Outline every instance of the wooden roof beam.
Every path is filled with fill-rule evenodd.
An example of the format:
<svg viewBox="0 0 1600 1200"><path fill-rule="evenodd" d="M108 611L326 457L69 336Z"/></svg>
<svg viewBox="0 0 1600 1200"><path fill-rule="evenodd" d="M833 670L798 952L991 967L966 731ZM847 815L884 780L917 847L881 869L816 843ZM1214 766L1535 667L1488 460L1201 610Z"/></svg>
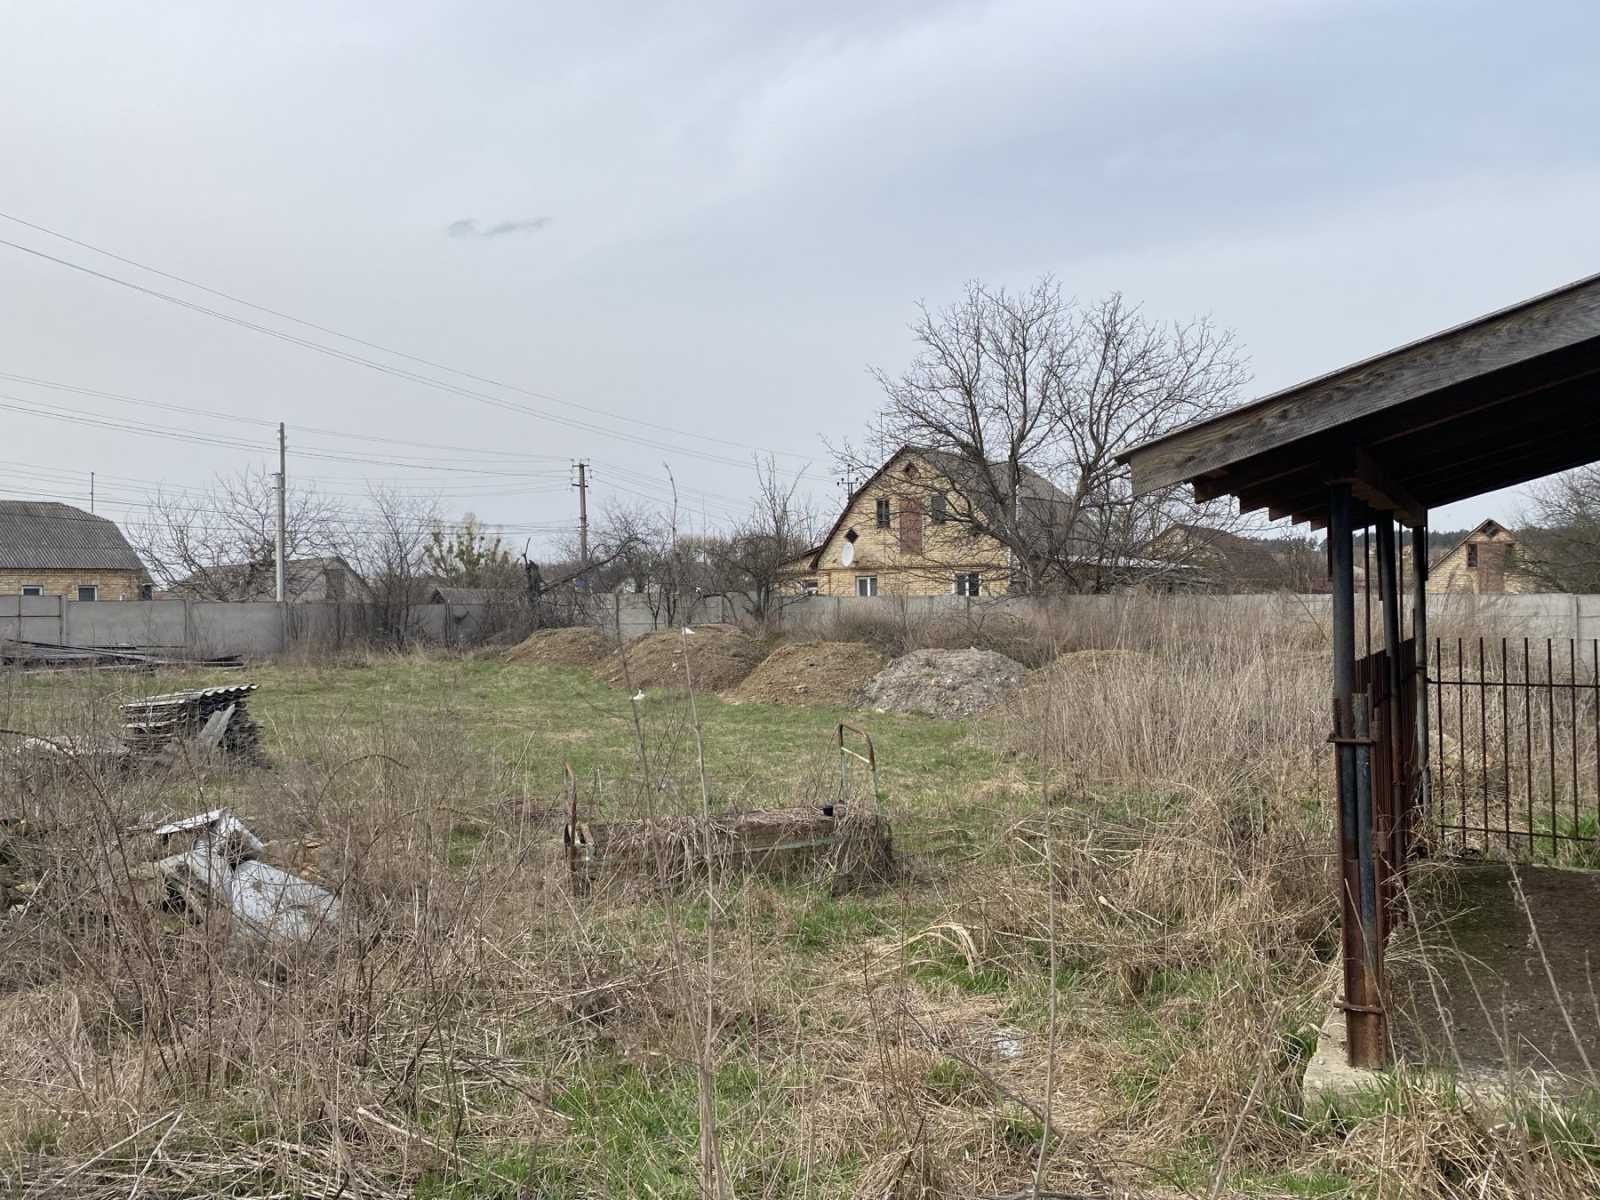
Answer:
<svg viewBox="0 0 1600 1200"><path fill-rule="evenodd" d="M1354 453L1351 472L1338 482L1349 482L1354 495L1375 511L1392 513L1398 522L1410 528L1419 528L1427 523L1427 507L1420 502L1365 451L1358 450Z"/></svg>
<svg viewBox="0 0 1600 1200"><path fill-rule="evenodd" d="M1297 386L1142 445L1118 457L1131 466L1135 491L1140 494L1222 471L1232 465L1387 412L1416 399L1572 349L1600 338L1600 276L1596 276ZM1505 398L1503 391L1483 399L1485 406Z"/></svg>

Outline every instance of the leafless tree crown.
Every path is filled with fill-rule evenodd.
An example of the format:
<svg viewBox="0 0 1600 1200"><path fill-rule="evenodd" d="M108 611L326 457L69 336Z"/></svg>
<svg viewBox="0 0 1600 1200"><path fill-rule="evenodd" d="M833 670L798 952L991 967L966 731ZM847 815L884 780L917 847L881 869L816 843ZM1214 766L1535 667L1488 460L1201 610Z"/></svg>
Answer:
<svg viewBox="0 0 1600 1200"><path fill-rule="evenodd" d="M940 502L947 520L998 540L1010 551L1018 587L1092 589L1109 585L1161 531L1180 521L1228 522L1220 507L1200 510L1178 489L1136 499L1117 454L1180 425L1211 415L1233 403L1246 375L1233 336L1203 319L1171 325L1156 323L1117 293L1087 306L1064 298L1056 281L1047 277L1019 293L972 283L957 302L937 312L923 306L911 328L918 352L903 373L874 372L885 396L877 454L864 455L847 444L838 452L844 466L855 472L874 469L885 454L904 444L941 454L951 488Z"/></svg>

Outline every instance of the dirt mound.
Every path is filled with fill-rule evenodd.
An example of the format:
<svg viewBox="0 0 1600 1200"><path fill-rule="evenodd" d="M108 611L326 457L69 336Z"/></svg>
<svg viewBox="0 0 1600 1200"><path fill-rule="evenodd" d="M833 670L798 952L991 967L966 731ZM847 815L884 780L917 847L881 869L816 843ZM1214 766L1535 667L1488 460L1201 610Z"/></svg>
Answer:
<svg viewBox="0 0 1600 1200"><path fill-rule="evenodd" d="M1021 687L1026 669L1014 660L990 651L968 649L964 650L918 650L894 661L868 684L864 694L866 705L880 710L922 714L951 719L973 716L994 706Z"/></svg>
<svg viewBox="0 0 1600 1200"><path fill-rule="evenodd" d="M504 654L505 662L551 666L592 666L600 662L613 652L613 643L596 628L587 625L569 628L539 630Z"/></svg>
<svg viewBox="0 0 1600 1200"><path fill-rule="evenodd" d="M766 654L762 643L730 625L706 625L695 627L688 637L689 665L697 693L721 691L736 686L752 672ZM628 643L624 649L611 654L597 669L598 677L615 687L631 682L635 688L685 689L684 637L679 629L646 635ZM624 652L627 663L626 678L623 667Z"/></svg>
<svg viewBox="0 0 1600 1200"><path fill-rule="evenodd" d="M737 687L729 693L728 699L739 702L804 705L850 705L858 702L863 687L884 667L884 658L877 650L861 642L811 642L783 644L769 656Z"/></svg>

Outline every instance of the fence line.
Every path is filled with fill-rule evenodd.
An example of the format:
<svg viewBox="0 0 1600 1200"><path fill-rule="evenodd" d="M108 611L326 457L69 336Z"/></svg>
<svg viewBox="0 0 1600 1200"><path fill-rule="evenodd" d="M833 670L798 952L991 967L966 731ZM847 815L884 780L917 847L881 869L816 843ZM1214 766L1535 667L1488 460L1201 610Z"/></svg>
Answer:
<svg viewBox="0 0 1600 1200"><path fill-rule="evenodd" d="M1600 821L1600 639L1460 637L1433 641L1427 680L1431 730L1433 822L1442 851L1577 865L1595 865Z"/></svg>
<svg viewBox="0 0 1600 1200"><path fill-rule="evenodd" d="M0 596L0 639L78 646L135 646L178 653L266 655L288 648L334 646L379 638L398 624L411 639L450 644L474 644L516 623L519 608L486 604L416 605L395 613L371 605L320 603L280 606L271 602L217 602L180 599L124 602L68 600L62 597ZM827 637L853 621L989 620L1008 616L1085 627L1115 628L1136 619L1227 622L1243 619L1270 629L1327 631L1331 604L1327 594L1166 595L1126 593L1048 598L931 596L911 597L784 597L768 615L771 625L801 636ZM1600 638L1600 595L1447 595L1430 596L1430 629L1476 635L1588 640ZM742 621L753 616L749 600L737 595L654 596L599 593L584 603L593 624L627 639L687 624Z"/></svg>

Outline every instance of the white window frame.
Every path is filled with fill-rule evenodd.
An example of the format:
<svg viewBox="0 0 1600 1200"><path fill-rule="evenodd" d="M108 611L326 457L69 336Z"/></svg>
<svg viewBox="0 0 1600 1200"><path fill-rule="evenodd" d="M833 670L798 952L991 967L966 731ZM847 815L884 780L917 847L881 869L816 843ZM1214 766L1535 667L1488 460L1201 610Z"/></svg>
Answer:
<svg viewBox="0 0 1600 1200"><path fill-rule="evenodd" d="M875 573L871 575L855 575L855 595L859 598L872 598L878 596L878 577Z"/></svg>
<svg viewBox="0 0 1600 1200"><path fill-rule="evenodd" d="M43 597L45 593L42 584L22 584L19 593L22 597Z"/></svg>
<svg viewBox="0 0 1600 1200"><path fill-rule="evenodd" d="M982 576L980 572L959 572L954 574L953 583L953 594L960 596L973 597L981 595L982 581ZM971 591L966 587L968 580L971 584Z"/></svg>
<svg viewBox="0 0 1600 1200"><path fill-rule="evenodd" d="M819 580L813 578L801 580L801 592L806 595L816 595L819 590Z"/></svg>
<svg viewBox="0 0 1600 1200"><path fill-rule="evenodd" d="M76 586L76 599L80 602L97 602L99 598L98 594L99 584L80 584ZM83 594L86 589L92 593L86 600Z"/></svg>

